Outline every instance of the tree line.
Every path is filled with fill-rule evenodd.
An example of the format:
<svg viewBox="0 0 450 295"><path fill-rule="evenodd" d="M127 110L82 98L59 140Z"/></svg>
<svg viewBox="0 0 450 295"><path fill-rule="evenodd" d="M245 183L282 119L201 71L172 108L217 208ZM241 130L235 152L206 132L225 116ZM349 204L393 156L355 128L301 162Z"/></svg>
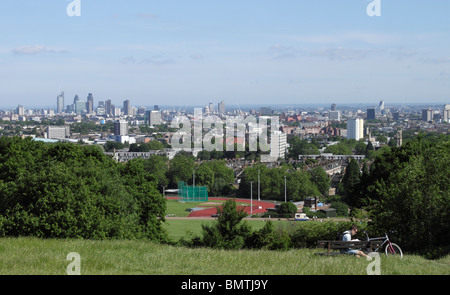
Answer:
<svg viewBox="0 0 450 295"><path fill-rule="evenodd" d="M436 256L450 252L450 136L433 134L424 135L420 134L400 147L392 147L377 157L370 166L364 165L362 167L353 160L347 167L341 188L345 200L352 208L360 208L367 211L371 220L370 227L374 232L381 233L391 231L394 238L406 249L426 253L431 256Z"/></svg>

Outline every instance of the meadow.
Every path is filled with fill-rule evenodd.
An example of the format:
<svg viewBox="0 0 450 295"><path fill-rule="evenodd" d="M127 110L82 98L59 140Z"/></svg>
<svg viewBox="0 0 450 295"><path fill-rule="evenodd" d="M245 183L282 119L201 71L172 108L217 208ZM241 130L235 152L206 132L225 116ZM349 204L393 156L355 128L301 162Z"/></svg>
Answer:
<svg viewBox="0 0 450 295"><path fill-rule="evenodd" d="M81 275L366 275L369 262L365 258L343 255L329 257L314 255L324 249L292 249L287 251L247 250L230 251L199 248L189 248L140 240L99 240L43 239L27 237L18 238L0 238L0 275L65 275L70 262L66 256L74 251L81 256L80 271ZM427 260L420 256L407 254L401 260L396 258L381 256L381 275L450 275L450 256L435 260ZM176 241L183 237L189 238L189 233L200 234L202 224L216 222L213 220L185 219L168 219L165 226L171 240ZM192 204L180 204L168 202L168 213L183 214L186 206L192 207ZM261 229L266 221L258 219L245 219L253 230ZM276 219L273 226L285 228L295 226L297 222Z"/></svg>
<svg viewBox="0 0 450 295"><path fill-rule="evenodd" d="M194 249L161 244L139 240L102 241L84 240L69 240L26 238L1 238L0 243L0 275L65 275L70 262L66 258L69 253L74 252L79 253L81 258L80 271L81 275L364 275L369 262L365 259L352 256L344 256L326 257L313 254L319 249L298 249L286 251L248 250L230 251L206 249ZM403 260L381 256L381 275L450 275L450 257L430 261L416 255L405 255Z"/></svg>

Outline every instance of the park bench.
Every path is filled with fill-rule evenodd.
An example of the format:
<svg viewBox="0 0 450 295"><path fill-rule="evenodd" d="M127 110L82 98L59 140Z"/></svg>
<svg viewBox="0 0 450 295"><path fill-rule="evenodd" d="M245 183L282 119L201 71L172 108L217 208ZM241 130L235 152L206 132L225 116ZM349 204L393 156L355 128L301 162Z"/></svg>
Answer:
<svg viewBox="0 0 450 295"><path fill-rule="evenodd" d="M368 249L370 253L381 245L382 241L347 241L325 240L319 240L317 243L317 248L322 248L327 249L327 253L314 253L317 255L338 255L343 253L339 252L331 252L331 250L341 250L349 248L356 249L361 249L365 250Z"/></svg>

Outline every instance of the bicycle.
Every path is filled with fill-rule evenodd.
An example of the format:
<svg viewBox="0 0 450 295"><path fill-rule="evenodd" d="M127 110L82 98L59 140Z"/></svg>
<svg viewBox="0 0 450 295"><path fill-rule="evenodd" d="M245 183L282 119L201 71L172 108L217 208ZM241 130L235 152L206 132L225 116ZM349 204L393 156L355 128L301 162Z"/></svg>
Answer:
<svg viewBox="0 0 450 295"><path fill-rule="evenodd" d="M385 251L386 256L400 256L400 260L403 256L403 253L401 249L397 244L393 243L389 240L388 234L386 232L384 237L371 238L369 237L367 232L365 230L364 232L368 241L385 240L372 252L379 252L379 250L383 248L384 244L385 246L386 244Z"/></svg>

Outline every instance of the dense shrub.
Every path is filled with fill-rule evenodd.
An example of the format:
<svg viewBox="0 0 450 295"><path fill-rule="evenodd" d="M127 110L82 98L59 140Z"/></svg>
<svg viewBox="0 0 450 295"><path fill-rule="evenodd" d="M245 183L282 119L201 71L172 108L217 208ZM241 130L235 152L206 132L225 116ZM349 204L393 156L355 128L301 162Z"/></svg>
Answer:
<svg viewBox="0 0 450 295"><path fill-rule="evenodd" d="M161 226L165 210L165 201L157 191L150 175L144 171L142 167L131 161L125 165L117 163L103 154L98 148L90 146L85 147L68 143L45 144L26 139L2 137L0 141L0 236L33 236L45 238L75 238L98 239L127 238L146 238L154 240L163 240L167 237Z"/></svg>
<svg viewBox="0 0 450 295"><path fill-rule="evenodd" d="M419 136L416 140L411 141L399 148L393 148L376 159L371 168L364 187L360 187L360 194L372 219L371 230L378 233L393 231L390 235L404 250L410 250L422 253L426 252L433 253L448 253L450 242L450 175L450 145L449 136L439 136L434 138L426 139Z"/></svg>

